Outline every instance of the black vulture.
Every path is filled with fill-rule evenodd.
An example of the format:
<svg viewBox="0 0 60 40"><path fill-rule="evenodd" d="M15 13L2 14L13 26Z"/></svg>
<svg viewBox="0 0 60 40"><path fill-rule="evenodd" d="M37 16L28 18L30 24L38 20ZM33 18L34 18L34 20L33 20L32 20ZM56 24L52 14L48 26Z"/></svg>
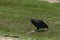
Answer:
<svg viewBox="0 0 60 40"><path fill-rule="evenodd" d="M35 31L37 31L42 28L45 29L45 27L48 31L48 26L44 21L36 19L31 19L31 23L36 27L36 29Z"/></svg>

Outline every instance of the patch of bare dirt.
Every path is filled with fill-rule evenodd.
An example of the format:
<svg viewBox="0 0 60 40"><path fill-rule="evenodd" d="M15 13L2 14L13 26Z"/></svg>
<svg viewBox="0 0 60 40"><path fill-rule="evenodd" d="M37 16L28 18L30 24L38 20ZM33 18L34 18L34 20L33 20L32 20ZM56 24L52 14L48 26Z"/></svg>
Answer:
<svg viewBox="0 0 60 40"><path fill-rule="evenodd" d="M41 1L46 1L52 3L60 3L60 0L38 0Z"/></svg>
<svg viewBox="0 0 60 40"><path fill-rule="evenodd" d="M20 40L18 38L8 37L0 37L0 40Z"/></svg>

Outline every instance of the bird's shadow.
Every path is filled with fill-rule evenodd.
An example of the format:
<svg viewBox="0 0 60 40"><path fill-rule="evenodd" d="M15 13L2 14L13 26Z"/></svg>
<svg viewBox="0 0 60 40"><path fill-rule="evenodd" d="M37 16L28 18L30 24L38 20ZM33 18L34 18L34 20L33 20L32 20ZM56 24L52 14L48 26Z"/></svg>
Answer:
<svg viewBox="0 0 60 40"><path fill-rule="evenodd" d="M44 32L48 30L37 30L39 31L35 31L38 32Z"/></svg>
<svg viewBox="0 0 60 40"><path fill-rule="evenodd" d="M27 34L35 34L43 32L46 32L48 30L39 30L37 31L31 31Z"/></svg>

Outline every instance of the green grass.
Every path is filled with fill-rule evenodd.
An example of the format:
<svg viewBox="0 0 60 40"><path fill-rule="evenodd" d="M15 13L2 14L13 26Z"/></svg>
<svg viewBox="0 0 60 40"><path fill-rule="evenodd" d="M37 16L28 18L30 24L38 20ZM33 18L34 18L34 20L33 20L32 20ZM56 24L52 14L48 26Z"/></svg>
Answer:
<svg viewBox="0 0 60 40"><path fill-rule="evenodd" d="M0 0L0 35L8 34L11 35L11 34L14 35L19 35L21 39L22 40L60 40L60 3L56 4L55 3L53 4L46 2L41 2L37 0ZM35 19L40 19L44 21L45 22L47 22L45 23L49 25L49 29L48 32L39 32L41 33L27 35L31 30L35 30L34 26L30 23L30 21L32 18Z"/></svg>

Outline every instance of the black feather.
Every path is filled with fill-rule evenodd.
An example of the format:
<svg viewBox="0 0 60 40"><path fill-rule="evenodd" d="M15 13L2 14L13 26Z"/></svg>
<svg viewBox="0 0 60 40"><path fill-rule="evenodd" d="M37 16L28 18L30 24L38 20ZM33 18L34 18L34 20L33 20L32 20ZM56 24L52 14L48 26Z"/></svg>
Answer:
<svg viewBox="0 0 60 40"><path fill-rule="evenodd" d="M47 28L48 30L48 26L44 21L35 19L31 19L31 23L38 29L36 30L43 28Z"/></svg>

